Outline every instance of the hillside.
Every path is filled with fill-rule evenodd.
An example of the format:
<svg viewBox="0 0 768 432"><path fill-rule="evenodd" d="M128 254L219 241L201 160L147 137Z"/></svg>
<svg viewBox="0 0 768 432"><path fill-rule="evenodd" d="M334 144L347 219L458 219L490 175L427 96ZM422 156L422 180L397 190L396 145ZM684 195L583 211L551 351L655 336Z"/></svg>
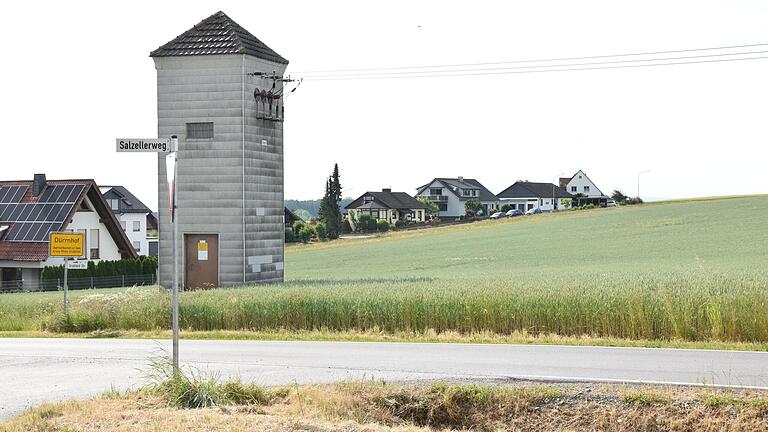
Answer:
<svg viewBox="0 0 768 432"><path fill-rule="evenodd" d="M649 275L669 273L749 271L768 262L768 196L757 196L703 199L541 215L403 233L395 233L373 239L343 240L325 245L298 246L287 250L286 274L288 279L329 279L334 280L380 278L490 279L497 281L512 280L518 277L533 281L572 276L608 278L630 274Z"/></svg>

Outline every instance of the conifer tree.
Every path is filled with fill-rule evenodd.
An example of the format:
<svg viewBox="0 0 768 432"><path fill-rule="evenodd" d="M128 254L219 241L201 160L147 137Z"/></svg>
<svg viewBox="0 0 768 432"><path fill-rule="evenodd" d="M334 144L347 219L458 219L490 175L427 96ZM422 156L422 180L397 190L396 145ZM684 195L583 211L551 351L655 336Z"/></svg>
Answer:
<svg viewBox="0 0 768 432"><path fill-rule="evenodd" d="M337 239L341 231L343 223L339 207L339 203L341 199L341 187L339 177L338 165L335 163L332 175L327 179L325 190L325 194L321 202L318 214L318 219L326 224L329 239Z"/></svg>

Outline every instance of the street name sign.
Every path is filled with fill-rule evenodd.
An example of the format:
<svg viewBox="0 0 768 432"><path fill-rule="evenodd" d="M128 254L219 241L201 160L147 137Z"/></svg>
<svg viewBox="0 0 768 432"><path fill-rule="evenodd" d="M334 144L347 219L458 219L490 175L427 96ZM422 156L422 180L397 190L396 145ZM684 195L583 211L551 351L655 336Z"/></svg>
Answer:
<svg viewBox="0 0 768 432"><path fill-rule="evenodd" d="M85 270L89 267L87 267L88 262L84 260L67 260L66 264L68 269L73 270Z"/></svg>
<svg viewBox="0 0 768 432"><path fill-rule="evenodd" d="M49 256L53 257L74 258L85 256L84 245L84 235L81 233L69 233L53 232L50 234L49 245Z"/></svg>
<svg viewBox="0 0 768 432"><path fill-rule="evenodd" d="M170 139L133 138L116 138L116 148L117 152L128 152L132 153L139 152L144 152L167 153L171 151Z"/></svg>

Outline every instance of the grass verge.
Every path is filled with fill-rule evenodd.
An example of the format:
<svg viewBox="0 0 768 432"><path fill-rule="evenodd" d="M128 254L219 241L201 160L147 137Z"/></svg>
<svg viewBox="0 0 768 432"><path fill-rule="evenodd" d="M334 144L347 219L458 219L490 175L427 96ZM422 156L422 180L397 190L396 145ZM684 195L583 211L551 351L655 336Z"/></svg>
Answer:
<svg viewBox="0 0 768 432"><path fill-rule="evenodd" d="M180 335L182 339L195 340L234 340L356 342L440 343L501 344L586 346L685 349L751 351L768 352L768 343L722 342L718 341L654 340L639 340L584 336L570 337L553 334L528 334L520 331L509 335L501 335L488 332L465 334L449 331L438 333L432 329L422 333L399 332L394 334L373 330L364 332L358 331L334 331L324 330L302 331L281 330L267 331L247 331L225 330L203 331L181 331ZM114 338L137 339L171 339L171 332L166 330L146 331L124 330L100 330L84 333L59 333L34 330L32 331L0 331L0 338Z"/></svg>
<svg viewBox="0 0 768 432"><path fill-rule="evenodd" d="M0 425L0 432L95 431L262 431L283 432L299 430L324 431L434 431L443 430L508 431L669 431L688 432L729 430L750 431L768 429L768 393L744 390L735 391L647 386L569 385L565 386L515 385L472 385L440 382L427 385L411 385L370 382L349 382L337 384L262 388L236 380L219 380L213 377L192 374L179 377L167 376L139 391L124 393L112 391L95 400L48 404L29 410L13 420Z"/></svg>

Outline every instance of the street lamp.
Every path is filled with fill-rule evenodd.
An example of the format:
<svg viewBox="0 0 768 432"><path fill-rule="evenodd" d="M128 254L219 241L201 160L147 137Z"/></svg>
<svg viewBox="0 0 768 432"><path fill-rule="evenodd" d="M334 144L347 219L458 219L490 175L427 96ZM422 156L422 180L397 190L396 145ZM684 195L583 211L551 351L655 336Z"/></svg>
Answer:
<svg viewBox="0 0 768 432"><path fill-rule="evenodd" d="M642 174L648 173L651 171L649 170L645 170L640 172L639 172L637 176L637 196L639 199L640 195L640 178Z"/></svg>
<svg viewBox="0 0 768 432"><path fill-rule="evenodd" d="M556 186L559 182L560 177L561 177L566 174L564 173L560 173L556 178L554 183L553 181L552 196L552 203L551 201L552 208L551 212L554 212L555 208L555 190Z"/></svg>

